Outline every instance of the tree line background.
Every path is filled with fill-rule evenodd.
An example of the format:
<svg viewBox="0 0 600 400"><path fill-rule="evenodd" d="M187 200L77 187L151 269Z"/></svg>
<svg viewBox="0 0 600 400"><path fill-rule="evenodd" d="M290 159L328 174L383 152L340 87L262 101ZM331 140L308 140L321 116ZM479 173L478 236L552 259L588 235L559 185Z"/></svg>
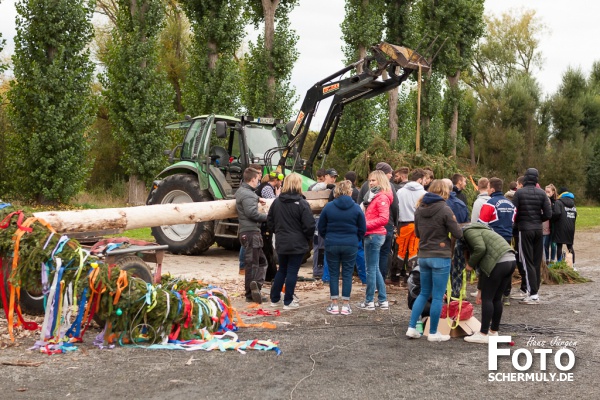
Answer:
<svg viewBox="0 0 600 400"><path fill-rule="evenodd" d="M301 2L294 0L19 0L14 54L0 58L0 197L40 203L66 203L83 190L108 190L127 181L131 204L145 199L146 187L167 162L162 150L172 147L177 139L164 135L163 126L186 115L214 114L271 116L288 120L295 116L294 106L300 94L289 83L294 64L302 59L295 47L300 33L290 28L289 14ZM448 3L431 0L346 0L342 28L346 66L365 56L370 45L383 41L421 50L435 37L444 42L430 72L421 78L420 137L416 144L417 106L416 73L396 91L346 106L327 165L357 171L362 179L382 159L395 167L431 166L440 178L460 171L475 176L497 176L512 182L528 167L539 168L542 185L566 186L578 196L600 201L600 64L595 62L588 77L578 69L567 69L556 93L545 96L534 75L544 64L538 41L547 29L531 10L514 10L501 15L484 15L484 0L456 0ZM260 29L260 36L243 46L247 25ZM91 24L94 13L105 15L104 23ZM0 52L5 43L0 36Z"/></svg>

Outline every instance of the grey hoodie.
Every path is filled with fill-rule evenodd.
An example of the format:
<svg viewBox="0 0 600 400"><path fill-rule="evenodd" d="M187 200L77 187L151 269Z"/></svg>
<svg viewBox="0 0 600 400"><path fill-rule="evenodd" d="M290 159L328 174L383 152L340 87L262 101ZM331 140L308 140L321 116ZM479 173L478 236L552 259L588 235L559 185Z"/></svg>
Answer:
<svg viewBox="0 0 600 400"><path fill-rule="evenodd" d="M254 191L255 189L245 182L243 182L236 192L235 196L236 200L236 209L238 214L239 226L239 233L246 232L260 232L260 223L267 221L267 214L258 212L258 200L259 198Z"/></svg>
<svg viewBox="0 0 600 400"><path fill-rule="evenodd" d="M425 195L426 191L420 183L413 181L408 181L402 188L397 191L397 195L399 204L399 222L401 223L414 222L414 215L417 202Z"/></svg>

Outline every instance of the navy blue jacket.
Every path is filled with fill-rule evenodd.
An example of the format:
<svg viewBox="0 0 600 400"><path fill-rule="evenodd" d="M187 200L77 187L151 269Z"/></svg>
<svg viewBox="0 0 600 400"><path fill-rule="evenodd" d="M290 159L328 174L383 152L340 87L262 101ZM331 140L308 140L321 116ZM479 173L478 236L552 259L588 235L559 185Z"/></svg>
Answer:
<svg viewBox="0 0 600 400"><path fill-rule="evenodd" d="M492 230L500 235L509 242L511 241L513 234L513 226L516 213L516 209L512 202L505 197L502 192L493 192L490 199L482 206L478 221L487 224Z"/></svg>
<svg viewBox="0 0 600 400"><path fill-rule="evenodd" d="M326 205L320 215L318 223L318 229L319 235L325 239L325 246L340 245L346 246L350 245L354 245L358 246L358 242L363 239L366 231L366 223L364 214L358 205L354 202L350 196L342 195Z"/></svg>
<svg viewBox="0 0 600 400"><path fill-rule="evenodd" d="M453 191L450 193L450 197L446 200L446 204L450 207L454 214L458 223L460 224L470 222L469 214L468 209L465 203L457 197L457 193Z"/></svg>

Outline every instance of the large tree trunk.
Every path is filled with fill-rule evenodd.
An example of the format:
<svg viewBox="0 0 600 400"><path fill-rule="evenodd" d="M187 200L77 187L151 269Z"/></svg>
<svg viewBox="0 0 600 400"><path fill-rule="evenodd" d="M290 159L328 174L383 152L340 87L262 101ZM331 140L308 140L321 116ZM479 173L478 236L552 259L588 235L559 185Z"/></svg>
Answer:
<svg viewBox="0 0 600 400"><path fill-rule="evenodd" d="M128 188L128 204L135 205L141 205L145 204L146 197L147 193L146 187L144 182L138 179L137 175L132 175L129 177Z"/></svg>
<svg viewBox="0 0 600 400"><path fill-rule="evenodd" d="M430 83L432 74L431 68L426 74L426 78L422 83L422 88L421 86L422 94L422 99L426 105L429 101L429 97L428 95L430 87ZM427 110L428 106L423 113L423 110L421 113L421 130L422 134L430 134L430 125L431 117L426 110Z"/></svg>
<svg viewBox="0 0 600 400"><path fill-rule="evenodd" d="M452 150L451 155L456 157L457 138L458 124L458 101L454 100L453 111L452 119L450 127L450 135L452 143ZM457 71L454 76L448 76L447 78L450 86L455 93L458 89L458 84L460 77L460 71Z"/></svg>
<svg viewBox="0 0 600 400"><path fill-rule="evenodd" d="M147 227L166 225L186 224L238 217L234 200L218 200L220 201L153 205L123 208L79 210L75 211L55 211L33 213L36 217L44 219L58 232L62 233L75 232L84 232L111 229L126 230ZM327 198L307 199L313 211L320 211L327 202ZM273 200L266 200L266 206L259 206L259 211L267 213ZM328 196L330 191L322 191L318 197Z"/></svg>
<svg viewBox="0 0 600 400"><path fill-rule="evenodd" d="M470 162L472 167L476 167L475 152L474 136L472 133L469 138L470 158Z"/></svg>
<svg viewBox="0 0 600 400"><path fill-rule="evenodd" d="M218 59L217 44L214 42L209 42L207 43L208 51L208 67L211 71L215 70Z"/></svg>
<svg viewBox="0 0 600 400"><path fill-rule="evenodd" d="M272 54L275 31L275 12L281 0L262 0L265 22L264 39L265 49L269 57L267 82L268 98L267 117L273 117L273 107L275 103L275 89L276 83L272 58Z"/></svg>

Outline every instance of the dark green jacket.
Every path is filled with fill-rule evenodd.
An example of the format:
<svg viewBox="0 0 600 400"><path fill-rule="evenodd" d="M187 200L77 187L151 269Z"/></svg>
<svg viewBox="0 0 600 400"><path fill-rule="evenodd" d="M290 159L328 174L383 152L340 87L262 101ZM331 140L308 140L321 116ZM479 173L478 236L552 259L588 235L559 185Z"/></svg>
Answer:
<svg viewBox="0 0 600 400"><path fill-rule="evenodd" d="M507 251L513 252L513 250L504 238L485 225L480 223L473 223L465 228L463 232L463 239L466 243L470 251L470 257L468 264L473 268L478 267L487 276L489 276L497 263Z"/></svg>

